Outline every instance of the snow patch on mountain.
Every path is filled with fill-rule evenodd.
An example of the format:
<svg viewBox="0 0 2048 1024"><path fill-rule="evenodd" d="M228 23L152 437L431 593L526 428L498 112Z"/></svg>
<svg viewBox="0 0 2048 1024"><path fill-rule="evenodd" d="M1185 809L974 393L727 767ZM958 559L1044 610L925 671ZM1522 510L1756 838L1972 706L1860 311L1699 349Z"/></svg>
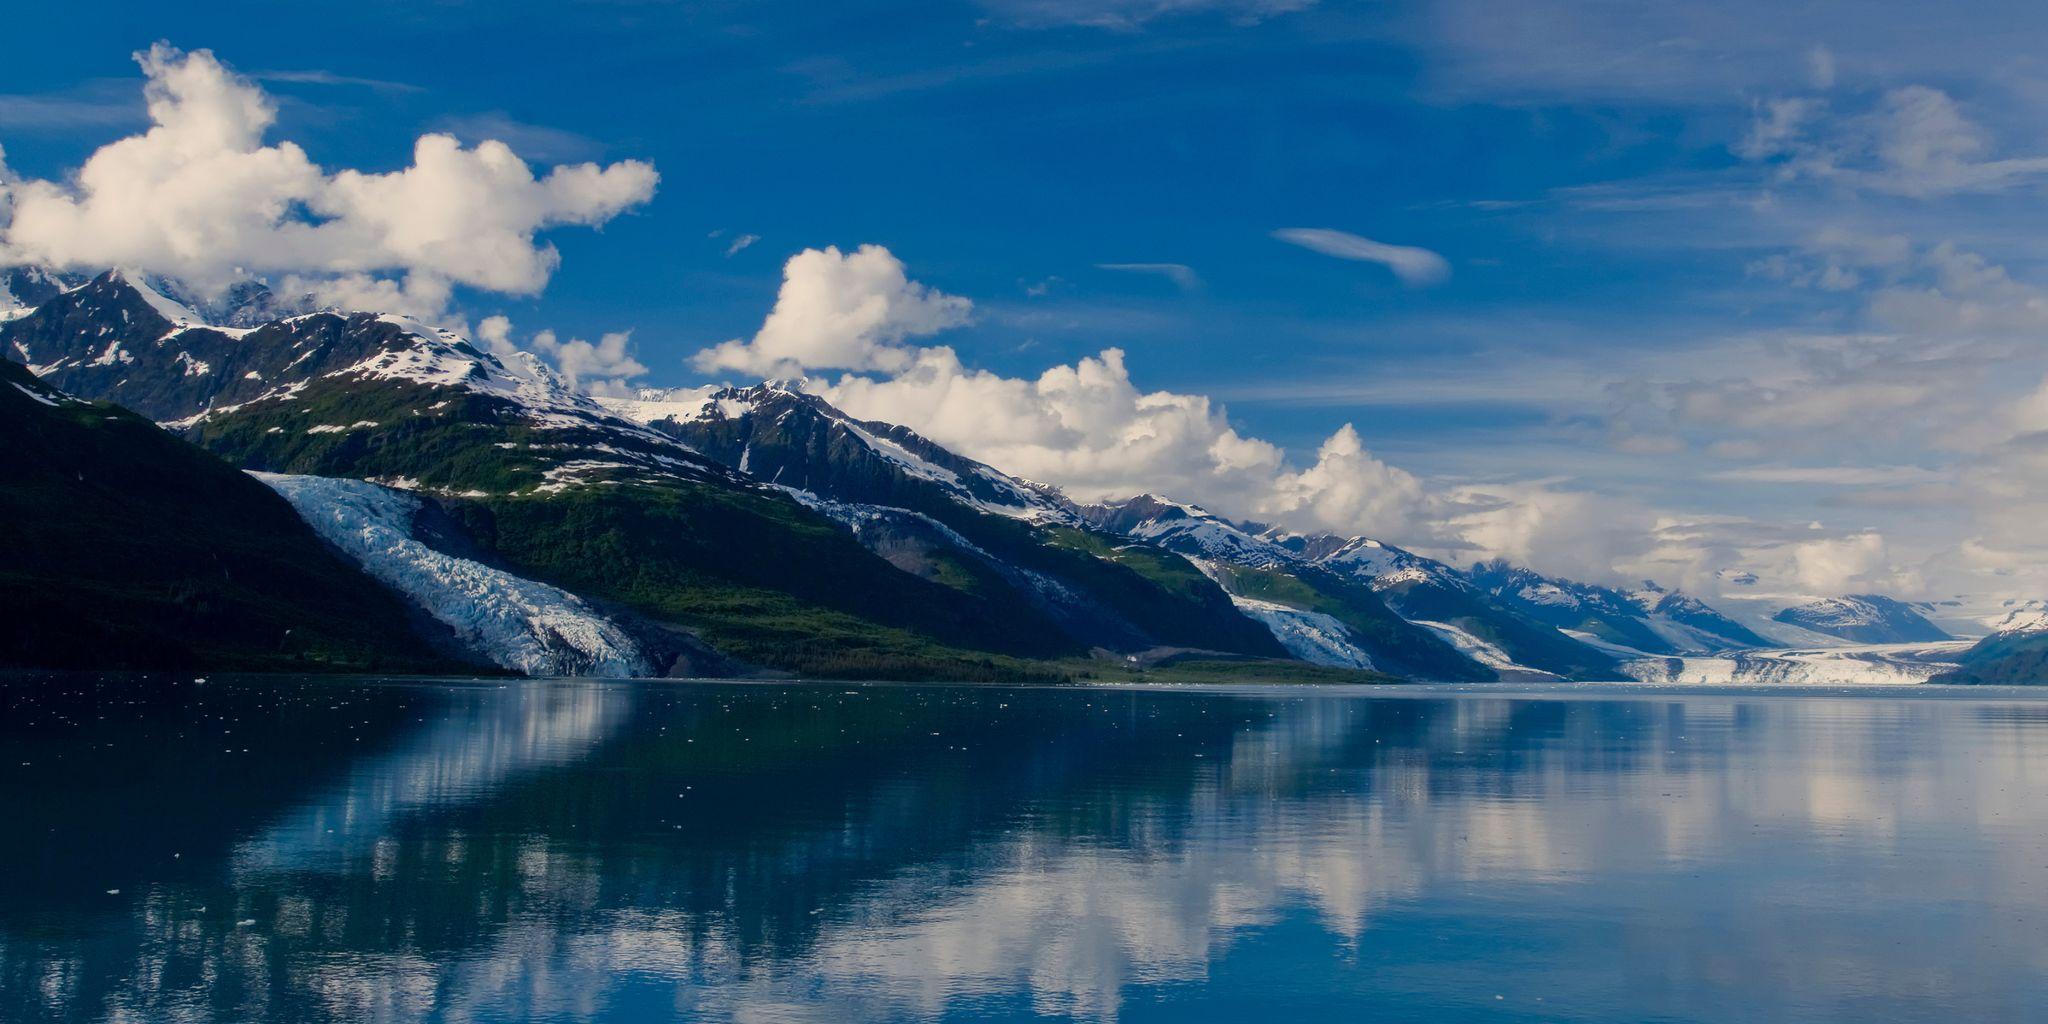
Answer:
<svg viewBox="0 0 2048 1024"><path fill-rule="evenodd" d="M1943 641L1952 637L1927 619L1912 605L1876 594L1859 594L1819 600L1782 610L1774 617L1776 621L1862 644Z"/></svg>
<svg viewBox="0 0 2048 1024"><path fill-rule="evenodd" d="M1384 590L1406 583L1432 583L1456 589L1464 589L1469 585L1455 570L1445 564L1369 538L1357 537L1347 540L1333 550L1311 560L1316 564L1366 581L1376 590Z"/></svg>
<svg viewBox="0 0 2048 1024"><path fill-rule="evenodd" d="M53 407L59 407L61 403L36 392L17 383L10 382L15 389L32 400L43 405Z"/></svg>
<svg viewBox="0 0 2048 1024"><path fill-rule="evenodd" d="M1258 535L1197 505L1178 502L1149 493L1117 503L1092 506L1082 511L1093 523L1129 538L1146 541L1190 557L1261 569L1288 567L1300 561L1296 555L1266 535Z"/></svg>
<svg viewBox="0 0 2048 1024"><path fill-rule="evenodd" d="M1999 636L2012 636L2044 632L2048 632L2048 602L2031 600L2008 602L2005 606L2005 615L1987 620L1993 634Z"/></svg>
<svg viewBox="0 0 2048 1024"><path fill-rule="evenodd" d="M905 428L858 420L804 390L802 381L770 380L757 385L640 390L633 398L600 398L596 400L612 414L652 427L668 426L688 438L691 426L713 428L722 424L763 423L782 428L798 417L795 432L802 433L803 417L815 417L827 426L828 448L849 440L902 477L934 486L959 503L980 511L1035 523L1079 524L1079 516L1056 492L951 453ZM740 470L781 486L789 482L755 468L751 443L739 455Z"/></svg>
<svg viewBox="0 0 2048 1024"><path fill-rule="evenodd" d="M0 268L0 322L27 315L48 298L74 286L61 276L38 266L17 265Z"/></svg>
<svg viewBox="0 0 2048 1024"><path fill-rule="evenodd" d="M143 276L129 271L114 271L114 279L128 284L152 310L175 327L206 326L206 320L192 309L168 297Z"/></svg>
<svg viewBox="0 0 2048 1024"><path fill-rule="evenodd" d="M413 522L422 505L414 496L363 481L254 472L254 476L282 495L323 538L335 545L377 579L401 593L457 633L465 645L503 667L530 675L629 677L653 675L648 659L625 631L569 592L433 549L413 536Z"/></svg>

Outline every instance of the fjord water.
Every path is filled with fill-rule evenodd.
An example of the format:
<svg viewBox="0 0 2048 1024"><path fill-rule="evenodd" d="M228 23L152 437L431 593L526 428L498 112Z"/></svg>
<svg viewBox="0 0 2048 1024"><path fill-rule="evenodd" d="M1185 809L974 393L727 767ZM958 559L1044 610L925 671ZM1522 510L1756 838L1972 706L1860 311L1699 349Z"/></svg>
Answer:
<svg viewBox="0 0 2048 1024"><path fill-rule="evenodd" d="M295 679L43 679L0 682L0 1020L870 1020L931 1019L1577 1021L2048 1020L2048 700L1980 691L1792 696L1750 693L1250 689L1225 691L585 682L450 683Z"/></svg>

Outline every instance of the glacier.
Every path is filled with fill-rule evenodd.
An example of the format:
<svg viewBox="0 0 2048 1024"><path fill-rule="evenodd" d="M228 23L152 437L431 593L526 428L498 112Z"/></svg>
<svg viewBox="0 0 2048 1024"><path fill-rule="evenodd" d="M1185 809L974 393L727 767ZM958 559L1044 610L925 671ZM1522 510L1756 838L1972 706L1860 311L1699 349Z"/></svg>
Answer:
<svg viewBox="0 0 2048 1024"><path fill-rule="evenodd" d="M1321 665L1370 670L1375 668L1368 653L1352 642L1348 628L1328 614L1297 609L1286 605L1232 594L1231 599L1237 610L1264 625L1289 653L1303 661Z"/></svg>
<svg viewBox="0 0 2048 1024"><path fill-rule="evenodd" d="M1507 652L1498 646L1453 623L1448 622L1413 619L1414 624L1428 629L1469 657L1495 672L1502 681L1560 681L1562 677L1550 672L1517 663Z"/></svg>
<svg viewBox="0 0 2048 1024"><path fill-rule="evenodd" d="M1826 647L1756 650L1709 657L1645 657L1623 663L1623 671L1642 682L1691 685L1916 685L1957 667L1956 659L1972 645L1970 640L1951 641L1845 645Z"/></svg>
<svg viewBox="0 0 2048 1024"><path fill-rule="evenodd" d="M251 474L284 497L315 531L378 579L454 630L465 646L502 667L535 676L641 677L656 674L645 653L625 630L567 591L431 548L413 536L413 521L421 506L418 497L365 481L256 472Z"/></svg>

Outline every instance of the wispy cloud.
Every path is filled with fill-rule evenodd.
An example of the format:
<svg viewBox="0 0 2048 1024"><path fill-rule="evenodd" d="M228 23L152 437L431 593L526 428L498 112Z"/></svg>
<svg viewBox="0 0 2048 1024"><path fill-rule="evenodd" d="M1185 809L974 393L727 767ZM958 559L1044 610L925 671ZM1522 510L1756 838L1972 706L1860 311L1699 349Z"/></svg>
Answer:
<svg viewBox="0 0 2048 1024"><path fill-rule="evenodd" d="M1781 99L1760 105L1747 135L1733 148L1739 156L1773 165L1784 180L1806 177L1894 195L1924 198L1954 193L1985 192L2036 185L2048 172L2048 155L1996 156L1991 133L1967 113L1962 105L1943 90L1916 84L1889 90L1873 108L1847 117L1816 96Z"/></svg>
<svg viewBox="0 0 2048 1024"><path fill-rule="evenodd" d="M1193 269L1185 264L1158 262L1136 263L1099 263L1095 265L1097 269L1155 275L1168 279L1184 291L1193 291L1201 288L1201 279Z"/></svg>
<svg viewBox="0 0 2048 1024"><path fill-rule="evenodd" d="M145 106L130 80L103 79L59 92L28 94L0 94L0 128L11 132L73 129L85 127L128 126L146 121Z"/></svg>
<svg viewBox="0 0 2048 1024"><path fill-rule="evenodd" d="M1714 479L1738 482L1859 487L1864 486L1887 486L1936 482L1948 478L1945 474L1919 466L1756 466L1720 471L1710 475Z"/></svg>
<svg viewBox="0 0 2048 1024"><path fill-rule="evenodd" d="M1072 25L1126 31L1137 30L1153 20L1176 15L1205 14L1219 15L1239 24L1255 24L1270 18L1315 6L1318 0L982 0L982 5L1009 22L1030 28Z"/></svg>
<svg viewBox="0 0 2048 1024"><path fill-rule="evenodd" d="M589 161L603 155L607 148L605 144L593 138L573 131L523 122L501 111L493 112L444 118L436 123L436 128L454 135L472 145L488 140L503 142L529 159L551 162Z"/></svg>
<svg viewBox="0 0 2048 1024"><path fill-rule="evenodd" d="M374 91L390 93L416 93L425 91L422 87L408 83L340 74L328 70L311 69L307 70L272 70L250 73L248 77L261 81L297 84L366 88Z"/></svg>
<svg viewBox="0 0 2048 1024"><path fill-rule="evenodd" d="M729 244L724 253L727 258L731 257L751 246L761 239L757 234L747 233L738 236Z"/></svg>
<svg viewBox="0 0 2048 1024"><path fill-rule="evenodd" d="M1450 276L1450 266L1442 256L1428 249L1384 243L1346 232L1327 228L1285 228L1271 233L1275 239L1341 259L1376 263L1388 268L1406 285L1417 287L1439 284Z"/></svg>

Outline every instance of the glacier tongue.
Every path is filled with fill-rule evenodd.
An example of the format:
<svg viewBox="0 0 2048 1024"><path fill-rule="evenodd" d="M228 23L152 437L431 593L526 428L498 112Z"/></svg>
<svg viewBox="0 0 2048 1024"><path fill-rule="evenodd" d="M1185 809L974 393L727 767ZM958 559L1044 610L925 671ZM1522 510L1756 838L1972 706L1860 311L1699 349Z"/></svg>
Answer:
<svg viewBox="0 0 2048 1024"><path fill-rule="evenodd" d="M1338 620L1327 614L1298 609L1282 604L1235 595L1230 598L1240 612L1264 625L1289 653L1302 660L1316 664L1367 670L1375 668L1368 653L1352 643L1348 629Z"/></svg>
<svg viewBox="0 0 2048 1024"><path fill-rule="evenodd" d="M569 592L433 549L412 536L413 519L420 505L416 497L360 480L254 473L256 477L284 497L323 538L335 545L377 579L399 591L439 621L454 629L465 645L502 667L530 675L628 677L654 675L646 655L625 631Z"/></svg>
<svg viewBox="0 0 2048 1024"><path fill-rule="evenodd" d="M1915 685L1956 667L1954 659L1970 646L1970 640L1863 645L1741 652L1714 657L1648 657L1624 663L1624 671L1637 680L1656 683L1696 685Z"/></svg>
<svg viewBox="0 0 2048 1024"><path fill-rule="evenodd" d="M1496 672L1502 681L1556 681L1563 678L1555 674L1517 663L1500 647L1453 623L1416 619L1411 621L1416 625L1429 629L1461 652Z"/></svg>

